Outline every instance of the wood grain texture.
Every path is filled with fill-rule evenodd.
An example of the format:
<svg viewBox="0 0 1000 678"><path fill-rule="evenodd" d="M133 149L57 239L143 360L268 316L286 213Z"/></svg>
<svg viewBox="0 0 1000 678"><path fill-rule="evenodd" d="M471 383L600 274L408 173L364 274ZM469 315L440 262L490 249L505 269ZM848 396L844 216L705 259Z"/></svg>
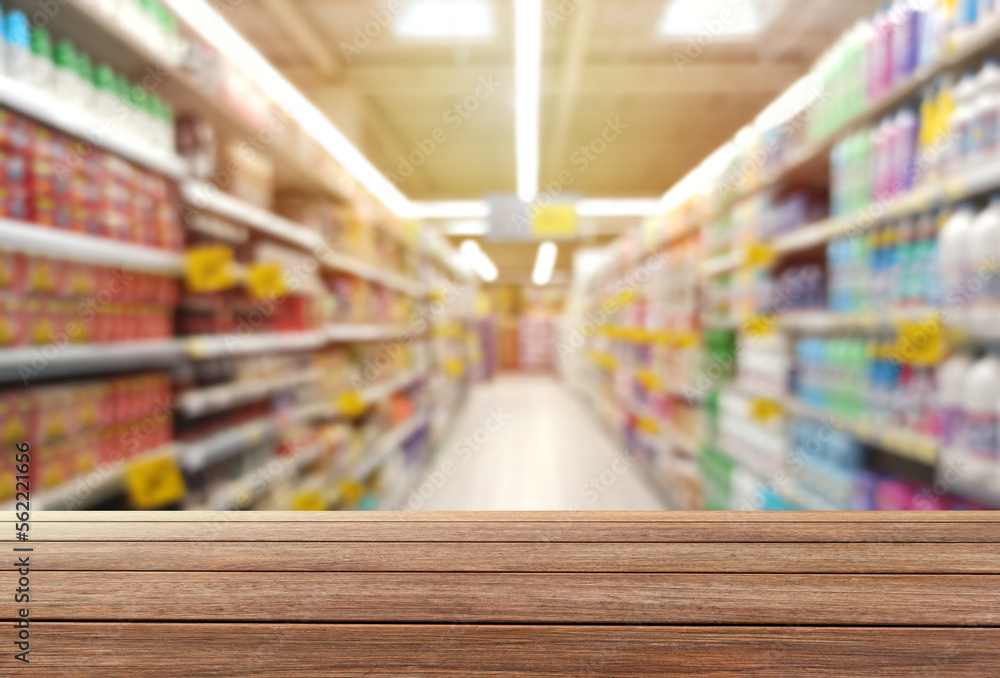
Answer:
<svg viewBox="0 0 1000 678"><path fill-rule="evenodd" d="M1000 515L993 513L639 513L360 513L44 513L31 516L31 665L14 664L12 652L0 653L0 675L188 678L192 676L483 677L823 676L974 677L996 676L1000 658ZM0 590L14 591L18 577L11 557L0 571ZM0 526L0 539L13 549L14 526L10 519ZM16 605L0 606L0 620L10 624Z"/></svg>
<svg viewBox="0 0 1000 678"><path fill-rule="evenodd" d="M1000 575L611 574L439 573L199 572L49 572L38 575L32 585L32 617L37 620L67 620L321 622L622 624L967 625L1000 626ZM0 590L15 590L17 573L3 572ZM0 611L2 618L13 619L14 607Z"/></svg>
<svg viewBox="0 0 1000 678"><path fill-rule="evenodd" d="M137 522L36 522L31 527L31 539L37 541L244 541L249 542L330 541L385 542L484 542L677 543L800 542L855 543L887 542L896 543L1000 543L1000 522L923 523L865 522L698 523L694 522L662 523L630 523L482 522L415 522L326 522L253 522L220 520L216 522L196 521L190 523L157 521ZM13 524L0 524L0 541L14 542Z"/></svg>
<svg viewBox="0 0 1000 678"><path fill-rule="evenodd" d="M31 662L8 675L48 678L55 676L95 676L119 678L154 675L159 678L224 677L311 678L396 678L405 677L506 678L533 676L563 676L600 678L693 676L723 678L824 676L830 678L992 677L1000 661L1000 629L966 628L773 628L496 626L454 625L294 625L51 623L40 622L35 626L36 646Z"/></svg>
<svg viewBox="0 0 1000 678"><path fill-rule="evenodd" d="M416 542L290 542L265 549L252 542L33 542L32 568L36 571L217 571L414 572L495 572L716 573L829 573L1000 574L1000 543L857 544L695 543L534 543ZM1 569L14 569L13 562Z"/></svg>
<svg viewBox="0 0 1000 678"><path fill-rule="evenodd" d="M721 511L648 511L640 512L618 511L387 511L351 512L346 511L293 513L278 511L195 511L173 512L83 511L42 511L31 515L34 522L67 522L72 521L95 522L213 522L221 520L247 522L401 522L447 522L454 523L477 522L532 522L579 523L608 522L635 523L639 522L668 523L684 522L745 523L829 522L916 523L996 522L995 511L793 511L771 512ZM10 511L0 512L0 521L14 521L14 513Z"/></svg>

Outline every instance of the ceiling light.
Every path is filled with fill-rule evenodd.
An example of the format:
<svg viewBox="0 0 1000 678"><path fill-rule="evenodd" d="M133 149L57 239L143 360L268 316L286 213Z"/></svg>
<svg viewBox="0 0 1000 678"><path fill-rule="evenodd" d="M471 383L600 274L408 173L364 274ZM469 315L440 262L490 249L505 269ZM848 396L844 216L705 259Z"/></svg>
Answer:
<svg viewBox="0 0 1000 678"><path fill-rule="evenodd" d="M558 249L554 242L544 242L539 245L537 252L532 275L532 280L535 285L540 286L545 286L551 281L558 253Z"/></svg>
<svg viewBox="0 0 1000 678"><path fill-rule="evenodd" d="M723 39L737 39L750 37L758 33L773 17L783 0L744 0L738 3L731 0L669 0L659 22L659 31L661 35L675 37L695 36L705 34Z"/></svg>
<svg viewBox="0 0 1000 678"><path fill-rule="evenodd" d="M472 240L465 240L460 247L460 251L465 260L480 277L486 282L494 282L498 276L498 270L490 258L482 250L477 242Z"/></svg>
<svg viewBox="0 0 1000 678"><path fill-rule="evenodd" d="M412 0L403 6L393 24L393 32L398 36L406 38L480 38L492 36L495 31L494 14L492 4L483 0Z"/></svg>
<svg viewBox="0 0 1000 678"><path fill-rule="evenodd" d="M467 219L465 220L454 220L448 221L442 224L441 231L448 236L484 236L488 234L489 230L489 224L484 220Z"/></svg>
<svg viewBox="0 0 1000 678"><path fill-rule="evenodd" d="M579 216L586 217L652 216L660 214L662 210L661 201L656 199L590 199L576 202L576 211Z"/></svg>
<svg viewBox="0 0 1000 678"><path fill-rule="evenodd" d="M243 74L284 110L374 196L397 215L406 217L410 201L377 169L366 158L321 111L287 80L219 14L203 0L165 0L171 10L213 47L232 65L241 70Z"/></svg>
<svg viewBox="0 0 1000 678"><path fill-rule="evenodd" d="M537 194L539 170L539 130L541 66L542 16L541 0L515 0L515 111L517 182L517 195L526 203L532 202Z"/></svg>
<svg viewBox="0 0 1000 678"><path fill-rule="evenodd" d="M490 214L490 208L488 203L484 201L442 201L440 202L411 202L408 216L412 218L435 219L475 219L487 218Z"/></svg>

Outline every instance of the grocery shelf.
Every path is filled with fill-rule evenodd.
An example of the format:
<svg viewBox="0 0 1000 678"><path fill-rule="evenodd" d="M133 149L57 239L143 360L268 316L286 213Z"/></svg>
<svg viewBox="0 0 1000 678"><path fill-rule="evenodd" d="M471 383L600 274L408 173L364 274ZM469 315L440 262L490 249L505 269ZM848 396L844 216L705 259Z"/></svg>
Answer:
<svg viewBox="0 0 1000 678"><path fill-rule="evenodd" d="M926 211L937 205L952 203L977 196L1000 187L1000 161L991 161L965 170L952 177L927 183L906 194L897 196L886 204L874 203L857 213L831 218L805 226L772 240L771 247L774 253L783 255L819 247L836 238L861 234L872 225L903 216L918 214Z"/></svg>
<svg viewBox="0 0 1000 678"><path fill-rule="evenodd" d="M335 397L328 402L317 402L300 406L289 412L266 416L239 426L234 427L195 442L187 443L180 455L181 466L187 471L194 472L245 450L247 446L256 444L264 438L276 435L288 425L310 421L315 419L337 417L343 414ZM359 394L363 403L369 405L407 387L424 376L423 372L412 370L365 389Z"/></svg>
<svg viewBox="0 0 1000 678"><path fill-rule="evenodd" d="M711 221L727 212L742 199L753 195L775 185L785 182L808 167L827 163L830 152L837 141L850 132L876 122L914 97L938 75L961 67L990 53L1000 39L1000 20L993 20L983 24L959 44L954 46L952 52L936 63L922 69L894 87L884 95L821 139L803 148L792 156L780 169L740 194L735 200L729 203L710 219Z"/></svg>
<svg viewBox="0 0 1000 678"><path fill-rule="evenodd" d="M735 271L741 264L742 258L739 252L734 250L728 253L713 257L704 262L702 269L702 274L706 277L717 277Z"/></svg>
<svg viewBox="0 0 1000 678"><path fill-rule="evenodd" d="M285 479L295 475L318 459L323 449L322 445L314 445L308 447L297 455L289 457L285 456L273 457L265 463L213 492L212 497L207 501L205 506L192 510L244 510L267 493L270 488ZM272 472L272 467L276 462L282 465L277 473Z"/></svg>
<svg viewBox="0 0 1000 678"><path fill-rule="evenodd" d="M819 310L789 312L775 316L777 325L782 331L821 334L835 332L868 330L873 331L890 328L904 322L916 322L935 317L943 317L941 309L929 307L895 308L880 311L842 313Z"/></svg>
<svg viewBox="0 0 1000 678"><path fill-rule="evenodd" d="M414 414L406 420L385 433L373 443L372 448L356 465L348 474L349 479L360 481L364 479L382 464L388 456L396 451L412 436L428 424L429 420L425 412L420 412Z"/></svg>
<svg viewBox="0 0 1000 678"><path fill-rule="evenodd" d="M298 332L267 332L242 335L234 333L194 336L183 339L185 352L190 357L198 360L229 356L250 355L268 352L286 352L316 349L331 343L355 343L398 339L407 341L410 337L410 328L401 325L357 324L332 323L317 330Z"/></svg>
<svg viewBox="0 0 1000 678"><path fill-rule="evenodd" d="M225 430L198 441L185 444L179 454L179 464L187 473L193 473L241 452L250 446L260 443L266 437L273 438L283 427L279 426L277 416L270 415Z"/></svg>
<svg viewBox="0 0 1000 678"><path fill-rule="evenodd" d="M246 403L256 401L280 391L315 382L322 376L318 369L310 369L301 372L277 376L267 379L241 380L216 386L190 390L178 395L175 405L178 410L189 416L199 416L231 408Z"/></svg>
<svg viewBox="0 0 1000 678"><path fill-rule="evenodd" d="M45 345L0 349L0 383L20 383L27 385L43 379L117 373L136 370L148 370L173 367L184 359L183 344L173 338L99 344L61 345L54 343Z"/></svg>
<svg viewBox="0 0 1000 678"><path fill-rule="evenodd" d="M187 173L186 165L179 156L156 148L144 140L93 115L87 111L68 106L51 94L34 88L0 73L0 104L67 134L112 152L137 164L171 178L180 179Z"/></svg>
<svg viewBox="0 0 1000 678"><path fill-rule="evenodd" d="M113 464L103 464L89 472L55 487L31 493L30 508L34 511L66 511L85 510L122 495L125 491L125 470L128 465L145 459L167 455L176 457L178 450L174 443L140 455L134 458ZM3 506L2 510L14 510L15 504L12 500Z"/></svg>
<svg viewBox="0 0 1000 678"><path fill-rule="evenodd" d="M418 282L359 260L334 249L317 233L266 210L224 193L210 184L189 181L182 184L182 194L186 202L196 210L205 210L249 226L260 233L305 250L327 268L352 274L383 286L415 297L423 295L423 288Z"/></svg>
<svg viewBox="0 0 1000 678"><path fill-rule="evenodd" d="M172 276L181 276L184 270L184 258L183 254L40 225L0 218L0 249L44 256L51 258L99 266Z"/></svg>
<svg viewBox="0 0 1000 678"><path fill-rule="evenodd" d="M789 415L811 419L848 432L862 442L913 461L933 466L939 457L939 442L935 438L881 422L866 420L855 420L830 413L822 409L807 405L793 398L788 398L782 404Z"/></svg>

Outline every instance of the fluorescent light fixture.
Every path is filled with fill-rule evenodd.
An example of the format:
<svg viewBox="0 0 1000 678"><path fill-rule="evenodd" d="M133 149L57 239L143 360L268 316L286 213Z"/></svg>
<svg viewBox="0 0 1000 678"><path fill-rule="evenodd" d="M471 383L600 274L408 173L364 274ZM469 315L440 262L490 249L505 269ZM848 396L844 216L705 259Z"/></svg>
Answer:
<svg viewBox="0 0 1000 678"><path fill-rule="evenodd" d="M492 3L481 0L411 0L404 4L392 25L394 33L399 37L420 39L427 38L480 38L492 36L496 30Z"/></svg>
<svg viewBox="0 0 1000 678"><path fill-rule="evenodd" d="M662 210L661 200L655 199L589 199L576 202L576 211L579 216L586 217L652 216L660 214Z"/></svg>
<svg viewBox="0 0 1000 678"><path fill-rule="evenodd" d="M542 13L541 0L514 0L515 28L514 32L515 46L515 115L517 182L517 194L525 203L531 203L537 195L539 175L539 129L541 70Z"/></svg>
<svg viewBox="0 0 1000 678"><path fill-rule="evenodd" d="M551 281L555 265L558 252L557 246L552 241L547 241L540 244L537 252L532 275L532 280L535 285L540 286L545 286Z"/></svg>
<svg viewBox="0 0 1000 678"><path fill-rule="evenodd" d="M465 260L478 275L486 282L494 282L498 276L498 269L489 257L482 250L477 242L473 240L465 240L460 247L460 251Z"/></svg>
<svg viewBox="0 0 1000 678"><path fill-rule="evenodd" d="M478 219L487 218L490 214L490 208L488 203L484 201L443 201L439 202L410 202L408 217L412 218L435 219Z"/></svg>
<svg viewBox="0 0 1000 678"><path fill-rule="evenodd" d="M668 0L659 23L659 33L664 36L675 37L686 37L708 33L722 39L744 39L752 37L761 31L779 10L783 0Z"/></svg>
<svg viewBox="0 0 1000 678"><path fill-rule="evenodd" d="M758 136L756 128L752 125L747 125L740 129L734 137L734 142L735 146L738 151L744 151L750 149L754 144Z"/></svg>
<svg viewBox="0 0 1000 678"><path fill-rule="evenodd" d="M453 220L442 223L441 232L449 236L486 236L489 232L489 224L484 220L467 219L463 220Z"/></svg>
<svg viewBox="0 0 1000 678"><path fill-rule="evenodd" d="M398 216L407 216L410 202L340 131L323 113L286 79L220 15L205 0L165 0L170 9L235 67L239 69L273 101L277 103L309 134L373 195Z"/></svg>

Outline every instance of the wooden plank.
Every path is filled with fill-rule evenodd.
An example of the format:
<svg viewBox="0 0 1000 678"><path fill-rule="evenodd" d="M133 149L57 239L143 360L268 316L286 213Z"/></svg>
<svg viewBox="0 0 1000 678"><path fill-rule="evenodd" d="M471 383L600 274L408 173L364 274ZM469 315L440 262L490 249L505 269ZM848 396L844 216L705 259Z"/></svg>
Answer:
<svg viewBox="0 0 1000 678"><path fill-rule="evenodd" d="M330 622L602 624L959 625L1000 626L1000 575L605 574L445 573L47 572L31 580L31 611L33 620ZM17 572L2 572L0 590L14 591ZM11 605L0 610L3 619L12 619L16 612Z"/></svg>
<svg viewBox="0 0 1000 678"><path fill-rule="evenodd" d="M535 522L576 523L613 522L636 523L715 523L786 523L791 522L824 523L939 523L972 522L1000 523L1000 511L807 511L767 512L725 511L518 511L510 512L488 511L376 511L364 512L336 511L295 513L276 511L168 511L146 512L110 511L41 511L32 513L31 519L36 522L178 522L182 523L226 521L245 522L410 522ZM14 522L14 511L0 512L0 522Z"/></svg>
<svg viewBox="0 0 1000 678"><path fill-rule="evenodd" d="M718 572L741 573L853 573L1000 574L1000 544L833 544L811 543L794 544L556 543L496 543L448 542L430 543L290 542L274 547L242 542L33 542L32 571L247 571L396 572L624 572L697 573Z"/></svg>
<svg viewBox="0 0 1000 678"><path fill-rule="evenodd" d="M935 628L611 627L434 625L319 625L55 623L33 622L31 663L16 666L8 652L0 660L0 671L27 677L99 675L103 678L128 678L149 675L165 678L215 677L322 678L397 678L404 676L507 678L528 676L655 677L687 676L800 678L804 676L906 678L931 675L942 678L994 676L1000 659L1000 629L986 628L943 629Z"/></svg>
<svg viewBox="0 0 1000 678"><path fill-rule="evenodd" d="M772 542L784 543L799 542L856 543L871 542L1000 542L1000 522L942 523L656 523L436 522L233 522L224 520L215 522L37 522L32 524L30 538L39 541L239 541L262 542L311 541L413 542L418 541L525 542L676 542L699 543ZM13 525L0 525L0 541L13 542L15 533Z"/></svg>

